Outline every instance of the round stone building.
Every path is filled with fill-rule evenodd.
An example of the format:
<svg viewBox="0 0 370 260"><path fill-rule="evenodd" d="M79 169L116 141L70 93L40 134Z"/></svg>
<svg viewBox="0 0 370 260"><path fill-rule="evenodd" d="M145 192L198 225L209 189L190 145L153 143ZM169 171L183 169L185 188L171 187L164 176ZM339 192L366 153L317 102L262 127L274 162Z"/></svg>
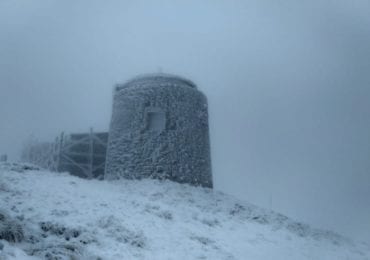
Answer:
<svg viewBox="0 0 370 260"><path fill-rule="evenodd" d="M117 85L114 90L113 110L108 141L107 156L105 170L105 179L111 179L126 178L130 179L153 178L168 179L179 182L208 187L212 187L212 181L207 100L204 94L198 90L195 84L188 80L177 76L162 74L155 74L137 77L121 85Z"/></svg>

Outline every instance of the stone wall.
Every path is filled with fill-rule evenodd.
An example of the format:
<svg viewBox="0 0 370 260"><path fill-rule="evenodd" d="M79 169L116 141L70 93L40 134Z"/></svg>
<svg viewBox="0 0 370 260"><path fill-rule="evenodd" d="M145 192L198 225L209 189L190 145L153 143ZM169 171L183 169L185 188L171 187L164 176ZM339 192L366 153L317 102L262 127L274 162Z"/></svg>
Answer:
<svg viewBox="0 0 370 260"><path fill-rule="evenodd" d="M208 118L208 110L206 97L200 92L192 82L178 77L160 74L140 77L116 87L114 95L113 110L108 143L105 179L112 179L122 178L137 179L150 177L162 179L166 178L180 182L212 187Z"/></svg>

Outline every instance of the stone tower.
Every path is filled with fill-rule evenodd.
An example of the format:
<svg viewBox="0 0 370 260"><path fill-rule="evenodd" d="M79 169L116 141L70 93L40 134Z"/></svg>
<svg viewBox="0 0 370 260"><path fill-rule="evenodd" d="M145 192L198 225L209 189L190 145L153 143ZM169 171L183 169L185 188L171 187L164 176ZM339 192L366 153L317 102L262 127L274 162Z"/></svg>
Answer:
<svg viewBox="0 0 370 260"><path fill-rule="evenodd" d="M209 135L207 99L204 94L199 91L194 83L186 79L176 76L164 74L156 74L137 77L121 85L117 85L114 90L113 110L108 141L105 175L105 179L129 178L127 179L153 178L168 179L179 182L208 187L213 187L212 180Z"/></svg>

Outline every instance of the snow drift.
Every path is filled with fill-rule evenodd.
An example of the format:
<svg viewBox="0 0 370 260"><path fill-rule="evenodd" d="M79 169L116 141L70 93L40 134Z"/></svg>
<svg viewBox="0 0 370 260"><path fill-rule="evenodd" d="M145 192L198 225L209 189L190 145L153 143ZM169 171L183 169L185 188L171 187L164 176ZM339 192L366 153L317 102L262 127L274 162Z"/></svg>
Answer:
<svg viewBox="0 0 370 260"><path fill-rule="evenodd" d="M0 226L2 230L17 231L18 236L0 237L0 259L370 259L370 246L364 243L356 243L333 232L315 229L280 214L257 207L211 189L194 187L166 181L150 180L123 180L111 182L81 179L70 175L43 171L30 165L5 163L0 165L0 199L1 203Z"/></svg>

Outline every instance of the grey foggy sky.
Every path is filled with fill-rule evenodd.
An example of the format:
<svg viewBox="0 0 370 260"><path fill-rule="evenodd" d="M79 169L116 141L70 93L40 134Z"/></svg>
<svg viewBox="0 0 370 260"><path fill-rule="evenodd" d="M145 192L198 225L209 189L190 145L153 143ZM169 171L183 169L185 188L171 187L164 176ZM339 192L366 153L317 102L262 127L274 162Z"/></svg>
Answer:
<svg viewBox="0 0 370 260"><path fill-rule="evenodd" d="M210 108L212 158L215 188L256 204L273 209L316 226L333 229L354 238L370 241L370 1L351 1L269 1L210 1L82 1L0 0L0 153L8 153L16 160L22 143L31 133L43 140L51 140L63 130L70 132L86 131L90 126L97 130L107 130L111 111L112 86L138 74L159 71L177 74L192 79L208 97Z"/></svg>

